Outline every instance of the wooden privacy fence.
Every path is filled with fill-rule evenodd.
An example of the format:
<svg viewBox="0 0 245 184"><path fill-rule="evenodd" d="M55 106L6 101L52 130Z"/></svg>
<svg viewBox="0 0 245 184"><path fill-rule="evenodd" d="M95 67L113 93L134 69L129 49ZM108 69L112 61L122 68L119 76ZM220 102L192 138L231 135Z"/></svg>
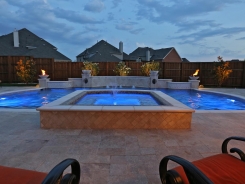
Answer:
<svg viewBox="0 0 245 184"><path fill-rule="evenodd" d="M173 79L174 82L187 82L190 75L191 75L198 69L200 70L198 76L201 84L205 86L216 86L216 82L211 74L211 72L214 66L214 62L194 62L184 63L186 62L178 63L162 62L160 65L159 79ZM52 81L65 81L69 78L81 78L81 69L83 66L83 62L54 62L54 59L50 58L37 58L27 57L32 59L36 62L37 76L36 80L41 73L41 69L45 70L48 75ZM0 56L0 80L4 83L15 83L20 82L17 76L15 67L20 59L24 60L27 56ZM245 87L245 62L230 62L230 68L233 70L228 79L224 82L223 87ZM114 76L115 74L113 71L118 63L119 62L98 62L100 70L99 76ZM140 62L126 61L126 65L131 68L130 76L142 76L141 67L145 62Z"/></svg>

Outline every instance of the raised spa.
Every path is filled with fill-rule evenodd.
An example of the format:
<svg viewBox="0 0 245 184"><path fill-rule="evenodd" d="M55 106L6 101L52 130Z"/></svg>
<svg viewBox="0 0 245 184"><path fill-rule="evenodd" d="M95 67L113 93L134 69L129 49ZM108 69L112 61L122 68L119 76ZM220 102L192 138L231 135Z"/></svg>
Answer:
<svg viewBox="0 0 245 184"><path fill-rule="evenodd" d="M157 104L153 105L148 104L142 105L133 104L117 105L100 105L82 104L78 101L84 97L96 94L102 94L113 95L114 91L110 90L78 90L37 109L40 113L40 122L42 128L54 128L77 129L187 129L191 127L191 120L194 110L160 91L144 90L118 90L116 94L123 94L127 96L133 95L146 95L154 100ZM97 101L88 98L87 101Z"/></svg>
<svg viewBox="0 0 245 184"><path fill-rule="evenodd" d="M129 105L140 106L151 106L164 105L162 101L159 100L150 93L149 92L145 92L125 91L120 91L113 89L115 90L107 91L89 92L75 102L74 104L79 105L84 105L105 106L109 105L116 106L125 106Z"/></svg>

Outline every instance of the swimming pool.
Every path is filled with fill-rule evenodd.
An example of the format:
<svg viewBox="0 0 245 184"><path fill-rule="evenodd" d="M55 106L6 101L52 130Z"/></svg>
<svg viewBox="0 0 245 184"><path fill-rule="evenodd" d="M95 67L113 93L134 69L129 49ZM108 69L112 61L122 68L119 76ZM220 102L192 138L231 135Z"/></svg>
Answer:
<svg viewBox="0 0 245 184"><path fill-rule="evenodd" d="M240 98L235 97L228 95L219 94L201 91L195 90L185 90L163 89L158 89L168 95L172 97L193 109L198 110L245 110L245 100ZM72 92L82 88L72 88L68 89L50 89L29 91L17 93L4 94L0 95L0 108L10 108L23 109L27 108L30 109L34 109L41 106L51 102Z"/></svg>

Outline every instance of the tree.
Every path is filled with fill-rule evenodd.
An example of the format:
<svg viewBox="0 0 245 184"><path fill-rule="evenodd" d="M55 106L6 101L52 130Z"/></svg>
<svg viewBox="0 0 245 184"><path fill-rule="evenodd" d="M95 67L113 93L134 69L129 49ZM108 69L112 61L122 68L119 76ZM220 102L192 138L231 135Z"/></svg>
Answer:
<svg viewBox="0 0 245 184"><path fill-rule="evenodd" d="M33 82L33 81L35 78L36 74L36 70L35 61L28 59L27 59L23 61L21 59L18 63L17 61L17 66L15 66L15 67L17 71L17 75L21 81L27 84Z"/></svg>
<svg viewBox="0 0 245 184"><path fill-rule="evenodd" d="M213 70L214 76L217 82L218 87L222 87L221 86L223 83L229 76L232 71L229 67L229 62L225 62L221 56L218 56L218 62L214 62L214 68Z"/></svg>

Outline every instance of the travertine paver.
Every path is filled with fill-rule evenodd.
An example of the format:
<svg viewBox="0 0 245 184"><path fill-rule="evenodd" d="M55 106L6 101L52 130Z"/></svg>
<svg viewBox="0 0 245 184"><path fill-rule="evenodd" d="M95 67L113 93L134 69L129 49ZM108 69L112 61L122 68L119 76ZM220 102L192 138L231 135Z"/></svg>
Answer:
<svg viewBox="0 0 245 184"><path fill-rule="evenodd" d="M69 157L77 159L81 165L81 183L160 183L158 172L158 165L162 157L171 154L179 155L191 161L220 152L221 143L226 137L234 135L245 136L245 122L244 124L245 113L193 113L192 128L189 130L46 130L39 127L39 112L0 112L0 164L8 166L47 172L58 163L64 159ZM174 164L169 165L174 167Z"/></svg>
<svg viewBox="0 0 245 184"><path fill-rule="evenodd" d="M171 154L178 155L191 161L221 152L221 144L224 139L229 136L245 136L245 112L236 113L232 112L223 114L220 110L215 113L194 113L192 120L192 128L187 130L51 130L41 129L39 126L40 121L39 112L26 112L4 111L0 110L0 165L34 170L48 172L59 162L68 157L77 159L81 165L81 183L119 184L124 183L160 183L158 171L158 166L161 159L165 156ZM231 142L234 146L238 146L245 151L245 144ZM170 168L176 164L170 163Z"/></svg>

